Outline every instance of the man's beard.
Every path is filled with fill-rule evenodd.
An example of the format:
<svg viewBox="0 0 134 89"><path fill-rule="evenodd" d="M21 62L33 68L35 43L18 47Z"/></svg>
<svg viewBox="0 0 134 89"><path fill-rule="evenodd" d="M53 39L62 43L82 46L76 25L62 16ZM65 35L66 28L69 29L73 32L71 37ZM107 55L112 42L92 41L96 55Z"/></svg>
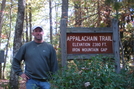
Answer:
<svg viewBox="0 0 134 89"><path fill-rule="evenodd" d="M41 41L42 39L42 37L39 38L35 37L36 40Z"/></svg>

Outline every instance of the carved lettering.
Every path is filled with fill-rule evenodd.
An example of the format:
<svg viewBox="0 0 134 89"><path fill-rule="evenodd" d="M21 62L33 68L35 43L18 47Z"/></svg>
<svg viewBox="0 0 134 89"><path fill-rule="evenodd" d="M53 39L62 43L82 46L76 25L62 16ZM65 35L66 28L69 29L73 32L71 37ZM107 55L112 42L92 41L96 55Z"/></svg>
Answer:
<svg viewBox="0 0 134 89"><path fill-rule="evenodd" d="M72 52L80 52L80 48L72 48Z"/></svg>
<svg viewBox="0 0 134 89"><path fill-rule="evenodd" d="M75 42L77 43L73 42L72 45L73 47L84 46L90 46L90 43L81 43Z"/></svg>
<svg viewBox="0 0 134 89"><path fill-rule="evenodd" d="M99 48L82 48L82 52L92 52L90 51L94 52L98 52L99 50Z"/></svg>
<svg viewBox="0 0 134 89"><path fill-rule="evenodd" d="M99 36L101 42L102 41L112 41L112 40L111 36Z"/></svg>
<svg viewBox="0 0 134 89"><path fill-rule="evenodd" d="M111 53L113 52L112 43L113 39L112 41L112 34L110 33L102 34L104 33L94 33L96 34L92 33L87 33L77 34L73 35L74 33L71 34L70 32L70 36L68 33L67 39L68 53L72 54L73 53L79 54L83 53L81 54L85 53L83 54L94 53Z"/></svg>
<svg viewBox="0 0 134 89"><path fill-rule="evenodd" d="M67 41L98 41L98 37L96 36L81 36L83 37L77 36L68 36L67 39Z"/></svg>

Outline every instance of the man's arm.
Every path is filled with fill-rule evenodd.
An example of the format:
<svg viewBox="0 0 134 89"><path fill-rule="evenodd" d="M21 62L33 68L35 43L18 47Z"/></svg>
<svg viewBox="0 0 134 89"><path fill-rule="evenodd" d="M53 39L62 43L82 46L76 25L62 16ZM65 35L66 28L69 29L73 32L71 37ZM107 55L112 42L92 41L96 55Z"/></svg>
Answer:
<svg viewBox="0 0 134 89"><path fill-rule="evenodd" d="M56 53L55 49L52 47L51 52L51 58L50 56L51 60L51 67L50 65L51 69L50 67L52 73L55 73L58 69L58 63Z"/></svg>
<svg viewBox="0 0 134 89"><path fill-rule="evenodd" d="M23 75L23 72L21 68L21 61L17 60L19 59L14 58L12 63L12 67L16 75L17 74L19 77L22 73Z"/></svg>
<svg viewBox="0 0 134 89"><path fill-rule="evenodd" d="M24 58L25 51L26 47L23 45L18 51L14 58L12 63L12 67L16 75L17 74L19 77L22 73L23 75L23 72L21 68L21 63Z"/></svg>
<svg viewBox="0 0 134 89"><path fill-rule="evenodd" d="M25 51L26 49L24 45L19 49L19 50L14 58L12 63L12 67L15 73L16 74L21 77L24 81L28 81L26 80L30 78L24 73L23 74L23 70L21 68L21 63L24 58Z"/></svg>

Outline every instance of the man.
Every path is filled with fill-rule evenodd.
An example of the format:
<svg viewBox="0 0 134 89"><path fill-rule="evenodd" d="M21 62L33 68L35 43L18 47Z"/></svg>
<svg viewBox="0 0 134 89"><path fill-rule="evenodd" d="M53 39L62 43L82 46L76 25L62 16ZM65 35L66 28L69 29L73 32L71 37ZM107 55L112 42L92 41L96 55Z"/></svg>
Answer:
<svg viewBox="0 0 134 89"><path fill-rule="evenodd" d="M48 80L51 79L51 75L57 71L58 69L58 65L56 55L55 48L54 50L53 46L43 41L43 36L44 32L42 28L43 27L37 26L36 25L33 29L32 35L34 36L34 41L29 42L23 45L19 50L13 60L12 67L13 65L14 72L18 75L24 80L26 81L26 89L50 89L50 82L49 84ZM23 73L23 70L21 68L21 62L23 59L25 63L25 68Z"/></svg>

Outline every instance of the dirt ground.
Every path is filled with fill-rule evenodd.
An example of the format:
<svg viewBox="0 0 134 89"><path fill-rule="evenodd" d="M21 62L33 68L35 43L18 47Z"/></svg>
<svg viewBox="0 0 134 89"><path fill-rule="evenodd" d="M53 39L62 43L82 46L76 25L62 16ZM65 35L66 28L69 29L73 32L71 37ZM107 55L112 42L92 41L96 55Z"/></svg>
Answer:
<svg viewBox="0 0 134 89"><path fill-rule="evenodd" d="M1 80L0 78L0 89L8 89L9 80ZM25 82L24 81L20 81L19 89L26 89L25 86Z"/></svg>

